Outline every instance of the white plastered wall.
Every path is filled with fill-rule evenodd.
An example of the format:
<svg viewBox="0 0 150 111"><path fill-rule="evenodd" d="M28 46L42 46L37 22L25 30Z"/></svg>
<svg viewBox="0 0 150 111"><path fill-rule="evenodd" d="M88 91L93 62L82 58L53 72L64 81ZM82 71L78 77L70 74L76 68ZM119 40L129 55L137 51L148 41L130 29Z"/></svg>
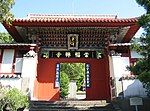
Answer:
<svg viewBox="0 0 150 111"><path fill-rule="evenodd" d="M121 82L121 77L125 77L129 75L130 75L130 71L129 71L125 68L130 65L129 58L129 57L113 56L112 55L113 62L114 74L116 82L116 89L117 97L123 97L138 96L144 97L146 96L145 89L143 87L142 83L138 80L137 79L131 80L122 80Z"/></svg>
<svg viewBox="0 0 150 111"><path fill-rule="evenodd" d="M110 76L111 77L114 79L114 73L113 64L113 60L112 56L109 56L109 64Z"/></svg>
<svg viewBox="0 0 150 111"><path fill-rule="evenodd" d="M33 97L34 89L34 84L37 72L37 56L33 57L35 58L31 57L23 57L23 61L22 72L22 90L25 91L28 87L30 95L32 101L33 100L37 100Z"/></svg>
<svg viewBox="0 0 150 111"><path fill-rule="evenodd" d="M21 78L1 78L0 81L2 85L7 87L8 86L13 87L11 88L16 88L20 90L21 90Z"/></svg>
<svg viewBox="0 0 150 111"><path fill-rule="evenodd" d="M111 86L114 84L115 80L114 73L113 64L113 60L112 56L109 56L109 64L110 78L112 83L110 87L111 87L111 97L114 98L116 97L116 91L115 86Z"/></svg>
<svg viewBox="0 0 150 111"><path fill-rule="evenodd" d="M119 97L123 97L122 93L123 91L123 85L121 79L121 77L127 75L131 73L125 68L128 66L129 66L129 57L114 56L112 56L113 66L115 80L116 86L116 96Z"/></svg>
<svg viewBox="0 0 150 111"><path fill-rule="evenodd" d="M114 56L112 57L113 59L114 73L114 75L115 77L120 79L122 76L126 76L130 74L130 70L129 72L126 68L128 67L126 66L130 66L129 59L129 57Z"/></svg>

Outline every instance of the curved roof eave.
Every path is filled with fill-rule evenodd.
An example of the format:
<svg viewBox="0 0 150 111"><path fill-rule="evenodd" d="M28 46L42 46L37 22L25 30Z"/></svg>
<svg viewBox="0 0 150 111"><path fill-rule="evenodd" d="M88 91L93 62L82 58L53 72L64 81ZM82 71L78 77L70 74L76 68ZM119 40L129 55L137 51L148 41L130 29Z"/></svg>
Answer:
<svg viewBox="0 0 150 111"><path fill-rule="evenodd" d="M90 16L79 17L81 16L76 17L56 16L33 16L26 18L17 18L13 21L11 26L10 26L5 23L3 23L4 26L7 30L14 38L17 42L22 42L23 40L21 36L17 30L15 26L26 27L126 27L130 26L129 30L127 32L123 38L124 39L120 42L129 42L135 34L139 29L141 27L137 24L138 22L138 17L134 18L105 18L97 16L89 17Z"/></svg>

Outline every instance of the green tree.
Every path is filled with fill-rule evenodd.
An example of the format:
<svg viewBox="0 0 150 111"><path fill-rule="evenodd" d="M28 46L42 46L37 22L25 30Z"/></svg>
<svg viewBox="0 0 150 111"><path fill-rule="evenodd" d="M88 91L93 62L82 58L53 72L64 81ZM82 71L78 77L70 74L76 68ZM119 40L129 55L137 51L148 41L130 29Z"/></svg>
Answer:
<svg viewBox="0 0 150 111"><path fill-rule="evenodd" d="M69 88L69 79L68 75L64 72L62 71L60 74L60 92L61 98L65 98L68 94Z"/></svg>
<svg viewBox="0 0 150 111"><path fill-rule="evenodd" d="M143 6L146 11L146 14L142 15L139 20L139 25L143 27L144 28L144 32L141 37L140 40L141 44L140 45L138 44L134 45L133 48L140 53L143 57L144 58L139 59L139 60L136 64L136 65L131 67L130 69L133 73L138 75L139 80L143 83L144 87L147 89L147 93L149 97L150 95L150 0L136 0L136 1L139 5Z"/></svg>
<svg viewBox="0 0 150 111"><path fill-rule="evenodd" d="M0 43L13 43L14 41L14 39L7 33L0 33Z"/></svg>
<svg viewBox="0 0 150 111"><path fill-rule="evenodd" d="M80 76L85 76L85 64L81 63L64 63L62 64L61 65L61 71L65 72L65 73L69 76L70 80L76 80L80 78Z"/></svg>
<svg viewBox="0 0 150 111"><path fill-rule="evenodd" d="M76 80L77 88L77 90L81 89L82 85L83 87L85 76L85 64L83 63L62 63L61 66L61 72L63 72L67 74L69 78L69 80Z"/></svg>
<svg viewBox="0 0 150 111"><path fill-rule="evenodd" d="M13 17L13 15L10 11L12 7L14 4L14 0L0 0L0 22L6 21L6 22L10 23Z"/></svg>
<svg viewBox="0 0 150 111"><path fill-rule="evenodd" d="M150 0L136 0L136 2L140 5L144 7L144 9L148 12L146 13L150 13Z"/></svg>
<svg viewBox="0 0 150 111"><path fill-rule="evenodd" d="M84 83L84 77L85 79L84 75L81 75L77 81L76 85L77 83L77 90L84 90L80 88L83 87Z"/></svg>

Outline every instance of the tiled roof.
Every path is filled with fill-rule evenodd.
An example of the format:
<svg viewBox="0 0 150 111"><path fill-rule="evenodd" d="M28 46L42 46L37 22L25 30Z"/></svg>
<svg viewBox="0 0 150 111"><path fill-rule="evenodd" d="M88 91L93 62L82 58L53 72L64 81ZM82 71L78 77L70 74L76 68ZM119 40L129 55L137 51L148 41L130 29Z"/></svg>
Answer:
<svg viewBox="0 0 150 111"><path fill-rule="evenodd" d="M20 75L14 74L0 74L0 78L20 78Z"/></svg>
<svg viewBox="0 0 150 111"><path fill-rule="evenodd" d="M138 18L129 18L125 19L117 18L117 16L107 15L104 16L103 14L103 16L99 15L47 15L35 14L31 14L26 18L20 18L13 20L16 22L108 22L106 23L113 22L122 22L126 23L126 22L130 23L131 21L131 23L139 21L138 20Z"/></svg>
<svg viewBox="0 0 150 111"><path fill-rule="evenodd" d="M75 27L90 27L107 28L112 27L110 28L116 27L121 29L120 32L126 27L130 27L129 28L126 33L122 36L119 37L123 37L119 40L122 42L129 42L134 35L138 30L141 27L137 24L138 20L138 16L137 18L117 18L117 16L115 15L53 15L35 14L30 14L28 17L24 18L18 18L14 19L12 24L11 26L7 24L4 22L3 24L4 26L17 42L24 42L24 39L26 35L26 32L22 34L21 29L22 28L23 30L27 28L27 27L31 28L29 27L37 28L38 30L38 27Z"/></svg>

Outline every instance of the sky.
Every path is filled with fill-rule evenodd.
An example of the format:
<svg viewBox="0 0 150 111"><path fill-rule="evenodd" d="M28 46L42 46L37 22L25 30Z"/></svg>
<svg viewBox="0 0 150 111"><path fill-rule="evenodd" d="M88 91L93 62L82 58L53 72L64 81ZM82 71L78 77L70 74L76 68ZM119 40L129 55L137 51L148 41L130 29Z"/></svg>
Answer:
<svg viewBox="0 0 150 111"><path fill-rule="evenodd" d="M38 14L81 14L104 15L117 15L119 19L120 18L127 18L138 17L145 13L145 10L140 6L136 3L136 0L15 0L15 4L12 9L11 12L14 14L15 18L23 18L27 16L29 14L35 13ZM7 31L2 27L4 26L0 25L0 32L2 32ZM137 35L139 35L142 31L141 29Z"/></svg>

